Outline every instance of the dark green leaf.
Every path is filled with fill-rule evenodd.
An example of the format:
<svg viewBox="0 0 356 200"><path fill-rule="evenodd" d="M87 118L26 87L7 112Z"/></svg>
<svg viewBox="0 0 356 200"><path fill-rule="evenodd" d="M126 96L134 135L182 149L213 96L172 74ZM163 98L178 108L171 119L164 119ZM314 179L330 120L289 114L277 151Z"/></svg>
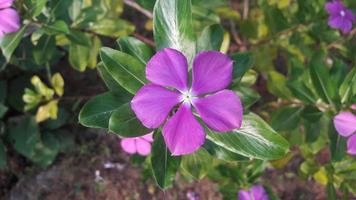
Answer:
<svg viewBox="0 0 356 200"><path fill-rule="evenodd" d="M251 113L244 116L241 128L228 133L216 133L209 129L207 129L208 139L216 144L225 148L230 151L250 158L254 158L264 160L269 160L278 159L284 156L288 151L289 145L287 141L281 136L274 131L266 122L256 115Z"/></svg>
<svg viewBox="0 0 356 200"><path fill-rule="evenodd" d="M356 67L354 67L348 74L341 85L339 89L339 94L341 98L341 102L344 103L350 102L353 95L354 96L356 93Z"/></svg>
<svg viewBox="0 0 356 200"><path fill-rule="evenodd" d="M242 53L236 53L231 55L231 59L234 61L233 78L234 82L239 82L247 71L251 68L254 63L254 61L252 57L252 54L248 52L244 52Z"/></svg>
<svg viewBox="0 0 356 200"><path fill-rule="evenodd" d="M71 31L70 34L67 34L68 39L72 42L78 45L80 45L84 46L89 47L91 46L91 42L89 37L83 32L77 31Z"/></svg>
<svg viewBox="0 0 356 200"><path fill-rule="evenodd" d="M59 34L69 34L70 32L68 25L63 21L62 20L58 20L53 23L47 25L46 23L43 27L43 28L46 33L50 35Z"/></svg>
<svg viewBox="0 0 356 200"><path fill-rule="evenodd" d="M137 118L134 112L132 111L130 103L126 103L120 107L115 111L113 113L110 118L109 123L109 131L113 132L123 137L135 137L144 135L149 133L151 130L142 125L140 121Z"/></svg>
<svg viewBox="0 0 356 200"><path fill-rule="evenodd" d="M204 144L203 147L204 148L213 156L219 159L227 161L248 161L249 159L249 158L242 156L226 149L221 146L217 145L213 142L207 139Z"/></svg>
<svg viewBox="0 0 356 200"><path fill-rule="evenodd" d="M232 87L232 90L236 91L238 95L241 99L242 103L244 107L244 110L248 110L248 108L257 102L261 97L256 91L248 87L244 86L240 84L236 84L236 85Z"/></svg>
<svg viewBox="0 0 356 200"><path fill-rule="evenodd" d="M4 116L8 109L4 104L0 102L0 119Z"/></svg>
<svg viewBox="0 0 356 200"><path fill-rule="evenodd" d="M7 34L0 39L0 47L2 51L2 53L6 59L7 62L9 62L12 55L15 50L19 44L25 32L26 28L26 26L23 26L18 32Z"/></svg>
<svg viewBox="0 0 356 200"><path fill-rule="evenodd" d="M159 50L163 48L172 48L181 51L188 58L189 64L196 52L196 48L195 37L193 29L192 21L192 17L191 0L172 0L168 1L164 0L157 0L155 5L154 12L154 17L153 21L154 25L154 36L156 44L157 49Z"/></svg>
<svg viewBox="0 0 356 200"><path fill-rule="evenodd" d="M338 199L335 188L333 184L334 183L328 183L327 186L326 191L327 189L327 196L328 200L336 200Z"/></svg>
<svg viewBox="0 0 356 200"><path fill-rule="evenodd" d="M56 48L55 38L52 36L43 35L39 40L33 51L34 60L35 60L37 64L42 65L50 62L52 59L54 55Z"/></svg>
<svg viewBox="0 0 356 200"><path fill-rule="evenodd" d="M99 73L100 76L109 90L115 93L126 93L126 90L116 81L113 78L105 67L103 63L101 62L100 62L97 67L97 69Z"/></svg>
<svg viewBox="0 0 356 200"><path fill-rule="evenodd" d="M315 122L319 120L322 116L323 114L323 112L322 112L317 108L312 106L308 106L304 108L301 114L302 117L307 120L311 122Z"/></svg>
<svg viewBox="0 0 356 200"><path fill-rule="evenodd" d="M316 101L315 95L313 93L305 84L300 82L294 81L290 82L287 82L287 85L290 90L294 96L301 100L302 101L307 104L314 104Z"/></svg>
<svg viewBox="0 0 356 200"><path fill-rule="evenodd" d="M106 68L113 78L124 88L131 93L134 94L146 83L145 72L145 65L135 58L129 55L119 51L104 47L101 50L100 55L103 62Z"/></svg>
<svg viewBox="0 0 356 200"><path fill-rule="evenodd" d="M188 155L184 155L182 159L181 168L187 173L196 179L201 179L205 177L209 170L213 167L212 163L213 159L212 158L209 154L204 148L200 148L199 150L193 153Z"/></svg>
<svg viewBox="0 0 356 200"><path fill-rule="evenodd" d="M148 45L137 39L132 37L124 37L117 40L117 43L121 51L125 53L129 54L134 57L141 61L142 63L146 65L146 64L153 55L154 52L153 52L152 48L148 46Z"/></svg>
<svg viewBox="0 0 356 200"><path fill-rule="evenodd" d="M328 135L329 139L329 146L331 155L331 159L333 162L337 162L342 160L346 154L346 138L343 137L338 134L333 124L332 120L330 120L329 125Z"/></svg>
<svg viewBox="0 0 356 200"><path fill-rule="evenodd" d="M223 27L219 24L213 24L215 25L206 26L198 39L197 44L197 50L198 52L202 51L213 50L219 51L224 37L224 31Z"/></svg>
<svg viewBox="0 0 356 200"><path fill-rule="evenodd" d="M271 121L272 127L278 131L279 130L292 130L296 128L299 124L300 118L300 114L303 108L295 107L283 107L281 108L280 108L272 114L272 118Z"/></svg>
<svg viewBox="0 0 356 200"><path fill-rule="evenodd" d="M172 156L165 144L161 131L155 134L155 135L151 153L152 153L151 159L151 163L154 177L155 177L156 182L160 188L165 189L172 186L172 182L173 182L177 171L179 168L181 160L181 157L176 156Z"/></svg>
<svg viewBox="0 0 356 200"><path fill-rule="evenodd" d="M1 139L0 141L0 170L4 169L5 168L7 164L7 160L6 151L5 147Z"/></svg>
<svg viewBox="0 0 356 200"><path fill-rule="evenodd" d="M113 112L117 110L121 106L131 100L131 96L126 94L120 94L120 95L109 92L107 92L94 97L90 100L84 105L79 114L79 122L83 125L87 127L96 128L108 128L109 124L109 120Z"/></svg>
<svg viewBox="0 0 356 200"><path fill-rule="evenodd" d="M1 102L4 103L7 96L7 82L5 81L0 81L0 104Z"/></svg>

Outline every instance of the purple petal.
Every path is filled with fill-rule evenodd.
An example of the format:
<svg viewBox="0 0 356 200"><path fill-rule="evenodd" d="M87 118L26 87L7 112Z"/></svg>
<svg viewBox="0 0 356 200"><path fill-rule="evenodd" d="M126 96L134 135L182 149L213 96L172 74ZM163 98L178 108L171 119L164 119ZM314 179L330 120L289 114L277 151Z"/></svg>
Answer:
<svg viewBox="0 0 356 200"><path fill-rule="evenodd" d="M352 11L348 9L345 11L345 17L352 22L356 20L356 18Z"/></svg>
<svg viewBox="0 0 356 200"><path fill-rule="evenodd" d="M204 122L212 129L219 132L225 132L230 131L237 128L240 128L242 122L243 114L243 107L239 97L233 91L227 90L223 90L212 95L201 98L194 99L193 104L199 114Z"/></svg>
<svg viewBox="0 0 356 200"><path fill-rule="evenodd" d="M14 0L0 0L0 9L3 9L11 7L11 5L12 5Z"/></svg>
<svg viewBox="0 0 356 200"><path fill-rule="evenodd" d="M143 155L141 156L146 156L150 154L151 150L151 144L147 141L143 139L139 138L137 139L136 140L136 146L138 154Z"/></svg>
<svg viewBox="0 0 356 200"><path fill-rule="evenodd" d="M153 142L153 132L150 133L143 136L141 136L141 138L149 142Z"/></svg>
<svg viewBox="0 0 356 200"><path fill-rule="evenodd" d="M168 121L163 128L163 134L165 142L169 149L172 154L176 156L179 155L183 155L192 153L198 149L205 141L205 134L203 128L196 119L193 115L189 104L183 103L175 114Z"/></svg>
<svg viewBox="0 0 356 200"><path fill-rule="evenodd" d="M354 105L351 105L351 109L356 110L356 104L352 104Z"/></svg>
<svg viewBox="0 0 356 200"><path fill-rule="evenodd" d="M193 65L192 93L195 95L199 95L203 94L212 93L226 88L230 83L232 78L233 62L228 56L222 53L215 51L205 51L207 52L202 52L197 55L194 60Z"/></svg>
<svg viewBox="0 0 356 200"><path fill-rule="evenodd" d="M349 20L344 20L340 27L341 31L345 34L350 32L352 28L352 22Z"/></svg>
<svg viewBox="0 0 356 200"><path fill-rule="evenodd" d="M325 8L329 14L334 15L339 15L341 11L345 9L345 6L340 2L330 2L325 4Z"/></svg>
<svg viewBox="0 0 356 200"><path fill-rule="evenodd" d="M135 154L136 152L136 146L135 142L136 144L135 138L124 138L126 139L122 139L120 143L123 150L128 153L131 154Z"/></svg>
<svg viewBox="0 0 356 200"><path fill-rule="evenodd" d="M240 190L238 194L238 200L252 200L251 196L250 195L249 191L245 190Z"/></svg>
<svg viewBox="0 0 356 200"><path fill-rule="evenodd" d="M342 112L335 116L333 120L334 126L337 131L341 136L348 137L354 133L356 132L356 116L350 112Z"/></svg>
<svg viewBox="0 0 356 200"><path fill-rule="evenodd" d="M355 134L349 138L347 142L347 152L352 155L356 155L356 134Z"/></svg>
<svg viewBox="0 0 356 200"><path fill-rule="evenodd" d="M15 32L20 28L20 19L18 14L16 10L10 8L6 9L0 10L0 29L4 34L8 33Z"/></svg>
<svg viewBox="0 0 356 200"><path fill-rule="evenodd" d="M134 112L139 120L141 121L143 125L149 128L158 128L166 119L168 115L172 108L180 102L180 94L169 90L160 86L152 84L150 84L142 87L137 93L131 102L131 107Z"/></svg>
<svg viewBox="0 0 356 200"><path fill-rule="evenodd" d="M328 23L330 27L334 28L338 28L337 29L341 27L344 22L344 21L343 17L339 16L333 16L329 17Z"/></svg>
<svg viewBox="0 0 356 200"><path fill-rule="evenodd" d="M186 59L184 55L180 52L176 50L168 48L165 48L156 53L150 60L147 64L146 71L146 76L148 80L155 84L163 86L172 87L182 91L187 90L188 76L188 64Z"/></svg>
<svg viewBox="0 0 356 200"><path fill-rule="evenodd" d="M254 198L254 200L267 200L269 199L267 194L263 186L257 185L255 186L253 186L250 190Z"/></svg>

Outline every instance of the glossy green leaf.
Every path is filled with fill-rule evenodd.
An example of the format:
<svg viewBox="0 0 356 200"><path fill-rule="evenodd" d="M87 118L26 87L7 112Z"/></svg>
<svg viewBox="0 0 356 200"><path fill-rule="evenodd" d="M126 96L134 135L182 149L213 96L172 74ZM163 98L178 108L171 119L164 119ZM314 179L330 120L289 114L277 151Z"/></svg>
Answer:
<svg viewBox="0 0 356 200"><path fill-rule="evenodd" d="M18 32L7 34L3 37L0 40L0 47L2 51L2 53L6 59L7 62L9 62L12 55L15 50L19 44L21 40L24 35L26 28L26 26L23 26Z"/></svg>
<svg viewBox="0 0 356 200"><path fill-rule="evenodd" d="M213 159L209 154L204 148L200 148L199 150L191 154L183 156L181 164L181 168L187 173L196 179L201 179L205 177L210 169L213 167L212 163Z"/></svg>
<svg viewBox="0 0 356 200"><path fill-rule="evenodd" d="M259 159L264 160L269 160L278 159L284 156L288 151L289 145L287 141L281 136L274 131L265 121L256 115L252 113L244 115L241 129L236 129L230 132L221 134L222 133L217 133L207 128L208 139L216 144L225 148L228 150L246 157Z"/></svg>
<svg viewBox="0 0 356 200"><path fill-rule="evenodd" d="M85 71L85 70L89 63L89 56L90 48L86 47L88 46L78 45L74 43L71 43L69 47L69 62L73 68L81 72Z"/></svg>
<svg viewBox="0 0 356 200"><path fill-rule="evenodd" d="M90 48L88 60L88 66L91 68L95 68L97 65L99 54L100 50L102 46L102 43L99 37L97 36L93 36L92 39L92 47Z"/></svg>
<svg viewBox="0 0 356 200"><path fill-rule="evenodd" d="M300 118L300 114L303 108L297 107L282 107L275 111L272 115L271 124L274 129L278 131L279 130L292 130L296 128L299 124Z"/></svg>
<svg viewBox="0 0 356 200"><path fill-rule="evenodd" d="M232 90L236 91L238 95L241 99L242 103L244 107L244 110L248 110L249 106L250 107L258 101L261 97L258 92L248 87L244 86L240 84L237 84L232 87Z"/></svg>
<svg viewBox="0 0 356 200"><path fill-rule="evenodd" d="M142 125L142 124L137 118L134 112L132 111L130 103L126 103L115 110L111 116L109 122L109 131L119 135L123 137L136 137L144 135L149 133L151 130Z"/></svg>
<svg viewBox="0 0 356 200"><path fill-rule="evenodd" d="M217 158L222 160L229 161L247 161L250 159L246 157L245 157L228 150L223 147L218 145L211 141L207 139L204 144L203 147L203 148L207 150L208 153Z"/></svg>
<svg viewBox="0 0 356 200"><path fill-rule="evenodd" d="M324 102L332 105L334 104L332 98L334 97L334 93L335 93L331 85L327 67L321 63L317 61L312 61L310 67L309 66L309 71L313 85L314 85L315 89L319 96Z"/></svg>
<svg viewBox="0 0 356 200"><path fill-rule="evenodd" d="M302 117L307 120L311 122L316 122L322 117L323 113L324 112L322 112L317 108L313 106L306 106L301 113L301 117Z"/></svg>
<svg viewBox="0 0 356 200"><path fill-rule="evenodd" d="M234 61L233 78L234 82L239 82L247 71L254 65L254 61L252 57L252 54L248 52L244 52L240 53L236 53L231 55L231 59Z"/></svg>
<svg viewBox="0 0 356 200"><path fill-rule="evenodd" d="M333 162L337 162L342 160L345 157L346 153L346 147L347 139L338 134L337 131L336 131L333 123L331 119L329 122L328 138L329 136L329 147L331 155L331 159Z"/></svg>
<svg viewBox="0 0 356 200"><path fill-rule="evenodd" d="M154 37L157 49L159 50L163 48L172 48L181 51L187 58L190 64L192 59L196 52L196 45L194 32L192 22L192 17L191 0L172 0L168 1L164 0L157 0L155 5L154 12L154 17L153 21L154 25Z"/></svg>
<svg viewBox="0 0 356 200"><path fill-rule="evenodd" d="M224 38L224 31L223 27L219 24L215 24L205 27L203 31L198 39L197 44L197 52L211 50L219 51Z"/></svg>
<svg viewBox="0 0 356 200"><path fill-rule="evenodd" d="M97 67L98 72L100 76L109 90L115 93L119 93L117 94L123 93L127 93L127 91L114 79L105 67L103 63L101 62L100 62Z"/></svg>
<svg viewBox="0 0 356 200"><path fill-rule="evenodd" d="M46 25L48 24L44 24L43 28L46 33L50 35L59 34L69 34L70 32L68 25L63 21L62 20L58 20L53 23Z"/></svg>
<svg viewBox="0 0 356 200"><path fill-rule="evenodd" d="M125 20L117 18L118 19L111 19L105 18L100 20L99 20L92 24L89 28L91 31L100 35L116 38L129 35L131 33L135 30L135 26L132 25L132 24Z"/></svg>
<svg viewBox="0 0 356 200"><path fill-rule="evenodd" d="M172 182L173 182L177 171L179 168L181 161L181 157L177 156L172 156L167 147L165 143L161 132L157 132L154 137L154 141L152 146L151 157L151 163L154 177L158 186L162 189L165 189L172 186Z"/></svg>
<svg viewBox="0 0 356 200"><path fill-rule="evenodd" d="M142 63L146 65L146 64L153 55L154 53L151 47L139 40L133 37L124 37L117 40L117 43L121 51L125 53L129 54L134 57L141 61Z"/></svg>
<svg viewBox="0 0 356 200"><path fill-rule="evenodd" d="M290 90L294 96L302 101L307 104L314 104L316 101L315 95L313 93L305 84L300 82L294 81L290 82L287 82L287 86Z"/></svg>
<svg viewBox="0 0 356 200"><path fill-rule="evenodd" d="M146 83L145 72L145 65L140 62L139 60L134 57L122 52L105 47L101 49L100 55L103 62L105 66L108 71L117 82L124 88L131 93L134 94Z"/></svg>
<svg viewBox="0 0 356 200"><path fill-rule="evenodd" d="M75 45L80 45L88 47L92 46L91 45L91 41L88 35L83 32L77 31L73 31L73 30L68 34L67 35L68 39L73 43L77 44Z"/></svg>
<svg viewBox="0 0 356 200"><path fill-rule="evenodd" d="M109 120L113 112L117 110L121 106L131 100L130 95L124 94L119 95L109 92L107 92L94 97L90 100L84 105L79 114L79 122L83 125L87 127L96 128L108 128L109 124Z"/></svg>
<svg viewBox="0 0 356 200"><path fill-rule="evenodd" d="M345 78L339 89L339 94L341 98L341 102L343 103L350 102L353 95L354 96L356 93L356 67L354 67L348 74Z"/></svg>
<svg viewBox="0 0 356 200"><path fill-rule="evenodd" d="M54 55L56 48L55 38L52 36L43 35L39 40L37 44L33 50L33 55L35 60L37 64L42 65L50 62Z"/></svg>

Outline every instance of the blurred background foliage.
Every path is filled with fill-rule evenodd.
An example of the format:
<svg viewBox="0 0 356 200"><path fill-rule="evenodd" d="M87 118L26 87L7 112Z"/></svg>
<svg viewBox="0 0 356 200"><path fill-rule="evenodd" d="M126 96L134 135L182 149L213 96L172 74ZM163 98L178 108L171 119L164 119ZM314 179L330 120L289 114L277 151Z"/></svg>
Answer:
<svg viewBox="0 0 356 200"><path fill-rule="evenodd" d="M195 31L199 36L197 48L205 49L207 45L229 54L235 60L234 83L231 87L241 96L245 109L249 108L267 120L273 128L284 136L292 146L291 151L286 157L270 162L258 160L235 162L236 158L226 152L212 152L208 142L198 153L182 160L181 173L187 180L200 179L206 176L217 182L220 189L226 199L235 199L237 191L241 188L247 188L257 182L260 176L272 169L282 169L294 160L299 160L297 171L290 176L297 176L303 180L313 180L324 186L330 199L335 199L343 195L344 199L356 194L356 164L355 159L346 154L346 140L338 135L332 123L332 117L342 110L348 110L356 101L356 33L355 28L347 35L329 27L327 23L328 16L324 8L326 0L243 0L239 1L217 0L192 0L193 23ZM18 154L26 158L35 167L49 167L59 154L66 153L76 146L76 141L80 135L71 133L71 126L76 126L79 109L83 102L98 92L86 90L86 86L91 80L75 85L67 85L67 80L91 74L98 65L99 49L103 46L118 47L129 51L141 41L147 44L147 60L153 54L152 15L155 0L79 0L71 1L17 0L15 6L21 15L22 27L18 32L6 35L1 41L0 70L0 169L9 170L7 161L11 159L8 155ZM356 2L352 0L344 0L345 5L356 13ZM85 91L79 95L71 91L73 87ZM272 199L277 196L265 182ZM214 159L210 156L218 153L221 159ZM207 38L211 38L211 44L204 43ZM125 36L135 37L139 40L131 39ZM146 162L139 159L134 162Z"/></svg>

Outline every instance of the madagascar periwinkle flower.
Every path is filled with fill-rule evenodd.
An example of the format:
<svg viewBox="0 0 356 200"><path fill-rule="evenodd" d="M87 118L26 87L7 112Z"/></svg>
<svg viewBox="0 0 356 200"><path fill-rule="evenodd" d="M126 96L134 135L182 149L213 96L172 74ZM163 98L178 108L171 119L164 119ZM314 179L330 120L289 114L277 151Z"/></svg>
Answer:
<svg viewBox="0 0 356 200"><path fill-rule="evenodd" d="M349 137L347 143L347 152L352 155L356 155L356 115L350 112L340 112L339 114L335 116L333 120L334 126L336 130L341 136L345 137Z"/></svg>
<svg viewBox="0 0 356 200"><path fill-rule="evenodd" d="M269 199L267 194L263 186L259 185L256 185L252 187L251 186L250 190L240 190L238 194L238 200L267 200Z"/></svg>
<svg viewBox="0 0 356 200"><path fill-rule="evenodd" d="M164 124L162 131L165 142L173 156L193 153L205 142L205 134L203 126L199 123L195 115L199 116L206 125L211 129L218 132L226 132L241 127L243 108L240 99L233 91L224 89L230 84L232 78L233 62L229 57L222 53L215 51L207 51L199 53L194 59L192 66L192 75L191 84L189 84L188 73L188 63L186 57L180 52L171 48L166 48L156 53L147 64L146 69L146 77L151 83L144 86L139 90L131 102L131 106L134 112L143 125L152 129L157 128Z"/></svg>
<svg viewBox="0 0 356 200"><path fill-rule="evenodd" d="M5 34L13 32L16 32L20 27L20 18L16 10L10 8L14 0L0 0L0 38L2 38Z"/></svg>
<svg viewBox="0 0 356 200"><path fill-rule="evenodd" d="M325 4L325 8L329 14L330 15L328 21L329 26L336 29L340 29L343 33L349 33L352 28L352 24L355 20L355 16L353 14L351 10L347 9L341 1L334 1Z"/></svg>
<svg viewBox="0 0 356 200"><path fill-rule="evenodd" d="M146 156L150 154L151 150L151 143L153 140L153 133L150 133L143 136L131 138L125 138L121 140L121 146L124 151L130 154L135 154L137 153L142 156Z"/></svg>

